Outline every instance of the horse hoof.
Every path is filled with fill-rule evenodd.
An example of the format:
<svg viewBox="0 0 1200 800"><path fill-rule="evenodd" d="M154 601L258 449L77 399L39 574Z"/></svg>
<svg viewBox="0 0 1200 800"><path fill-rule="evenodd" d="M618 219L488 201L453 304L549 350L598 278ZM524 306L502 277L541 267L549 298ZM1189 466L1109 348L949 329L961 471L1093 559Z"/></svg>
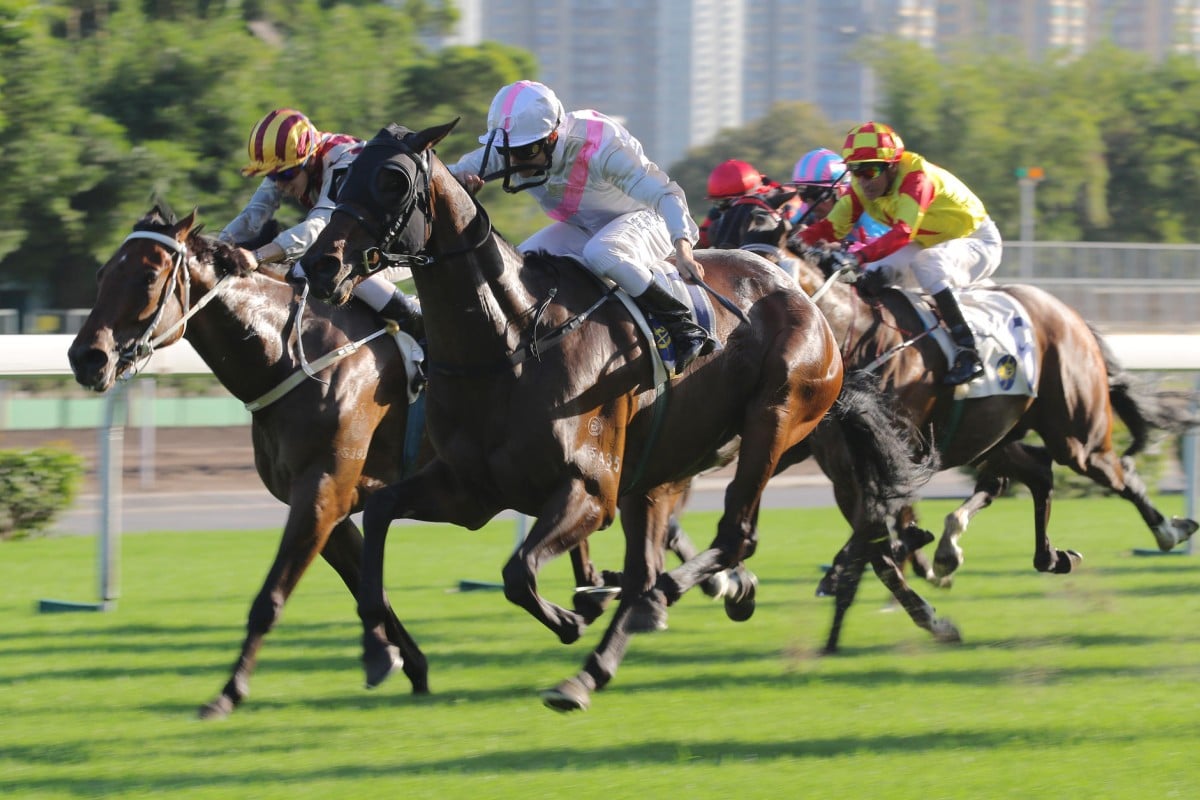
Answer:
<svg viewBox="0 0 1200 800"><path fill-rule="evenodd" d="M700 587L706 596L715 599L722 597L729 591L729 586L730 580L727 571L723 570L700 582Z"/></svg>
<svg viewBox="0 0 1200 800"><path fill-rule="evenodd" d="M574 609L589 625L602 615L613 599L620 596L620 587L601 586L597 587L589 586L582 586L576 588L572 603Z"/></svg>
<svg viewBox="0 0 1200 800"><path fill-rule="evenodd" d="M815 592L815 597L831 597L835 595L837 586L836 578L830 571L826 573L819 582Z"/></svg>
<svg viewBox="0 0 1200 800"><path fill-rule="evenodd" d="M952 643L956 644L962 642L961 633L953 623L946 619L935 619L932 624L930 630L937 641L943 643Z"/></svg>
<svg viewBox="0 0 1200 800"><path fill-rule="evenodd" d="M953 582L953 575L939 576L935 574L934 576L926 578L927 582L938 589L948 589L952 588Z"/></svg>
<svg viewBox="0 0 1200 800"><path fill-rule="evenodd" d="M200 720L220 720L228 718L234 709L234 703L229 697L222 695L198 709L198 716Z"/></svg>
<svg viewBox="0 0 1200 800"><path fill-rule="evenodd" d="M585 711L590 707L590 692L578 678L571 678L550 689L543 690L539 693L543 703L546 707L560 712Z"/></svg>
<svg viewBox="0 0 1200 800"><path fill-rule="evenodd" d="M649 595L638 599L631 608L626 623L625 629L630 633L651 633L664 631L668 629L668 616L665 603L652 595L657 593L652 591Z"/></svg>
<svg viewBox="0 0 1200 800"><path fill-rule="evenodd" d="M725 611L730 620L737 622L744 622L752 617L756 609L756 596L758 580L755 574L747 570L739 570L740 574L734 574L734 584L739 590L739 596L735 597L727 596L725 600Z"/></svg>
<svg viewBox="0 0 1200 800"><path fill-rule="evenodd" d="M1165 521L1153 529L1157 544L1161 551L1168 552L1189 539L1197 529L1197 523L1190 519L1174 517L1169 521Z"/></svg>
<svg viewBox="0 0 1200 800"><path fill-rule="evenodd" d="M364 652L363 659L365 678L365 688L370 689L376 688L396 670L402 668L403 661L396 646L388 645L383 648L374 649Z"/></svg>

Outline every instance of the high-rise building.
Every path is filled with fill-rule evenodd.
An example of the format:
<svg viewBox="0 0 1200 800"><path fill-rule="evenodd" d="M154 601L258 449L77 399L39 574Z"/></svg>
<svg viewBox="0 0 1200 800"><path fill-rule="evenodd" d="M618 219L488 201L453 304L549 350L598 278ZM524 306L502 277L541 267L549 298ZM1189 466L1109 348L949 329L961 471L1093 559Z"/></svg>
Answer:
<svg viewBox="0 0 1200 800"><path fill-rule="evenodd" d="M568 108L592 107L622 120L642 142L650 158L667 167L690 148L710 141L722 128L739 126L762 116L778 101L813 102L833 123L850 123L874 117L879 99L878 79L867 58L882 36L899 36L940 52L977 37L1003 36L1021 44L1029 58L1040 59L1057 52L1076 56L1101 40L1158 57L1173 53L1200 56L1200 0L485 0L457 0L461 23L446 41L467 44L493 40L529 49L541 63L541 79L553 88Z"/></svg>

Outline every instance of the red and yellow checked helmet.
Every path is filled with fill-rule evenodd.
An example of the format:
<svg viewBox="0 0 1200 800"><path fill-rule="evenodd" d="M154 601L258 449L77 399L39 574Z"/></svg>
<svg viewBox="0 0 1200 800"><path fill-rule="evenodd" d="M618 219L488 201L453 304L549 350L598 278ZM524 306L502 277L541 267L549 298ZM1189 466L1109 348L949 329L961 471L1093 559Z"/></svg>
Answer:
<svg viewBox="0 0 1200 800"><path fill-rule="evenodd" d="M271 111L254 126L249 137L247 147L249 162L242 170L243 176L262 176L282 171L303 164L315 149L321 134L305 115L294 109L282 108Z"/></svg>
<svg viewBox="0 0 1200 800"><path fill-rule="evenodd" d="M899 160L904 152L904 145L899 135L889 126L883 123L868 122L857 126L848 133L842 151L842 159L848 164L875 161L893 163Z"/></svg>

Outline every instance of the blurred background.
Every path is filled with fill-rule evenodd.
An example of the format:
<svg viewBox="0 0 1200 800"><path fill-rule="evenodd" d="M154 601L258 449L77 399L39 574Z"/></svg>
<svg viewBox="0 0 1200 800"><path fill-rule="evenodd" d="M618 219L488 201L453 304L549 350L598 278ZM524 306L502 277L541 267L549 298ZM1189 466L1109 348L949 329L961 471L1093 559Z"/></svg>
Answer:
<svg viewBox="0 0 1200 800"><path fill-rule="evenodd" d="M517 78L536 77L553 87L569 108L592 107L621 119L686 191L697 219L706 212L705 182L715 164L740 158L784 182L802 153L819 146L839 149L846 129L868 118L889 122L910 147L961 176L984 201L1006 238L1006 261L996 279L1038 283L1066 300L1106 332L1195 332L1200 278L1200 102L1200 2L1145 0L396 0L118 0L73 2L0 0L0 334L73 334L94 300L96 271L155 200L198 213L214 233L243 206L258 182L240 175L247 133L264 112L279 106L299 107L322 129L368 137L393 120L414 128L462 118L439 152L449 162L474 146L496 88ZM0 380L0 429L90 427L102 412L68 377ZM160 381L159 399L181 398L155 412L160 425L242 425L247 415L210 377L192 376ZM518 242L546 221L529 198L489 187L481 196L505 237Z"/></svg>

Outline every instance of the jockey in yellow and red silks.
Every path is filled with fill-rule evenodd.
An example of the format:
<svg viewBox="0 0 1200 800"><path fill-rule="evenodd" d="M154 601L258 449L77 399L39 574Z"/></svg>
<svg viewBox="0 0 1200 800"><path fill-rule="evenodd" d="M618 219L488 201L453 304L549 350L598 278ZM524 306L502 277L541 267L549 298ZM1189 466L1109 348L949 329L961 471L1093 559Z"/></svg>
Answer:
<svg viewBox="0 0 1200 800"><path fill-rule="evenodd" d="M799 238L808 245L840 241L864 212L889 227L887 232L863 246L850 248L874 286L890 284L917 285L932 296L959 350L946 377L946 383L964 383L984 371L975 348L974 336L964 321L952 288L964 288L985 281L999 265L1003 248L1000 235L981 202L956 176L906 149L898 134L885 124L869 122L850 130L842 154L853 179L850 192L839 198L827 218L800 232Z"/></svg>

